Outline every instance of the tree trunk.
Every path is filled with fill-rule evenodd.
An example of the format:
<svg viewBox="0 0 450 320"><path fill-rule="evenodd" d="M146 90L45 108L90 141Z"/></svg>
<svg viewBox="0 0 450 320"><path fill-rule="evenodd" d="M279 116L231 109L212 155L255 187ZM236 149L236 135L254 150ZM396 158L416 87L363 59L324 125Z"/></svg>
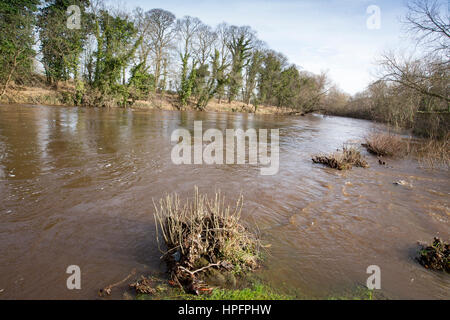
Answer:
<svg viewBox="0 0 450 320"><path fill-rule="evenodd" d="M14 60L13 65L9 73L6 81L4 85L1 93L0 94L0 98L2 98L6 91L8 87L9 83L11 80L12 76L15 71L17 64L17 58L20 53L20 50L19 50L14 57Z"/></svg>

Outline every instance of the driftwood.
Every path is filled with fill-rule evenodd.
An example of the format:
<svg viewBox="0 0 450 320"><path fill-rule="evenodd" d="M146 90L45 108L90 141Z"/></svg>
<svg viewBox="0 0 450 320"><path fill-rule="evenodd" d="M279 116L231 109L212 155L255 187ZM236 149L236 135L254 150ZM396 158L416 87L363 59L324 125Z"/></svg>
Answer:
<svg viewBox="0 0 450 320"><path fill-rule="evenodd" d="M180 269L190 274L191 275L195 275L195 273L200 272L207 269L211 267L218 267L222 266L222 262L217 262L219 263L211 264L210 264L206 266L201 268L194 271L191 271L186 268L179 266L179 270Z"/></svg>
<svg viewBox="0 0 450 320"><path fill-rule="evenodd" d="M419 242L420 249L419 256L417 259L420 264L426 268L441 271L445 271L450 274L450 244L443 242L440 238L435 237L431 245L421 244Z"/></svg>
<svg viewBox="0 0 450 320"><path fill-rule="evenodd" d="M130 274L120 281L110 285L104 288L99 290L99 293L98 291L99 296L106 296L111 294L112 288L113 288L122 284L126 282L131 276L135 275L136 271L136 269L133 269Z"/></svg>

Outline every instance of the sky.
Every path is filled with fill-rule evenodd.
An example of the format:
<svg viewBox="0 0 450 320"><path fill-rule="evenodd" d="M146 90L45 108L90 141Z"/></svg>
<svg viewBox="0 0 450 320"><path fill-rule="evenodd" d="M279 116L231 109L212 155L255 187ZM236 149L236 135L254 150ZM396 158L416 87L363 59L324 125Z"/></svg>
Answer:
<svg viewBox="0 0 450 320"><path fill-rule="evenodd" d="M178 18L188 15L200 18L204 23L214 26L223 22L236 25L248 25L257 31L258 37L272 49L280 52L287 56L290 62L305 70L316 73L325 72L338 87L348 93L354 94L364 89L376 76L376 59L387 50L406 48L413 45L412 41L405 37L401 19L406 13L405 0L219 0L127 0L124 5L128 11L138 6L146 10L160 8L170 11ZM380 13L378 21L374 12L367 9L374 5L378 7ZM372 28L377 26L379 20L379 28Z"/></svg>

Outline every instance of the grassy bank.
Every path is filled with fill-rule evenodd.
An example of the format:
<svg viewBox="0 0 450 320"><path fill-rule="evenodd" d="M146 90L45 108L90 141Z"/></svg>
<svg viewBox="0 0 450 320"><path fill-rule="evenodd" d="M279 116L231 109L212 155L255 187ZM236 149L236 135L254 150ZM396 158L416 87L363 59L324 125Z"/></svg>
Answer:
<svg viewBox="0 0 450 320"><path fill-rule="evenodd" d="M274 289L260 282L253 282L248 287L236 289L219 288L215 288L208 292L206 292L200 295L196 295L188 294L178 288L171 287L163 284L158 286L153 294L139 294L134 297L138 300L293 300L297 298L294 296L281 293Z"/></svg>
<svg viewBox="0 0 450 320"><path fill-rule="evenodd" d="M46 85L44 80L38 77L34 80L33 85L27 85L21 86L15 85L9 88L7 92L0 98L0 104L28 104L58 106L72 106L76 105L77 95L75 85L73 81L61 82L57 88ZM217 99L211 99L205 109L207 111L237 113L272 114L297 114L296 110L289 108L280 108L272 106L257 106L237 101L228 102L223 100L219 102ZM178 95L173 93L166 93L164 94L156 93L150 95L147 100L136 100L129 108L143 110L180 110L178 103ZM183 110L188 110L197 111L193 103L189 103Z"/></svg>
<svg viewBox="0 0 450 320"><path fill-rule="evenodd" d="M285 290L276 289L257 276L253 276L244 284L239 287L231 288L220 288L216 287L197 295L190 294L175 286L171 286L167 281L159 277L154 277L147 277L150 290L145 293L135 293L134 284L131 284L130 289L124 295L125 299L148 300L313 300L318 298L300 292L298 288L295 291L283 289ZM380 291L369 290L364 285L355 285L348 288L344 288L333 292L322 298L326 300L384 300L388 298Z"/></svg>

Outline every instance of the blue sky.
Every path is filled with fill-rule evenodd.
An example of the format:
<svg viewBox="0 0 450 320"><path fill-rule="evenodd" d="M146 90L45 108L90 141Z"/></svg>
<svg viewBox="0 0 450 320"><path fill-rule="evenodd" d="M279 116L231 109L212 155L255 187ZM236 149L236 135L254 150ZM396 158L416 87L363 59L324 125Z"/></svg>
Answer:
<svg viewBox="0 0 450 320"><path fill-rule="evenodd" d="M165 0L132 0L125 2L128 10L138 6L144 9L161 8L171 11L179 18L186 15L198 17L205 23L214 26L222 22L238 25L248 25L257 31L258 37L267 43L269 47L286 55L291 62L309 71L317 73L327 71L331 79L343 90L352 94L364 89L374 77L376 73L375 60L384 50L405 48L413 44L402 35L402 26L399 20L405 13L405 0L270 0ZM381 28L374 30L368 29L366 23L369 16L366 9L371 5L376 5L380 8Z"/></svg>

